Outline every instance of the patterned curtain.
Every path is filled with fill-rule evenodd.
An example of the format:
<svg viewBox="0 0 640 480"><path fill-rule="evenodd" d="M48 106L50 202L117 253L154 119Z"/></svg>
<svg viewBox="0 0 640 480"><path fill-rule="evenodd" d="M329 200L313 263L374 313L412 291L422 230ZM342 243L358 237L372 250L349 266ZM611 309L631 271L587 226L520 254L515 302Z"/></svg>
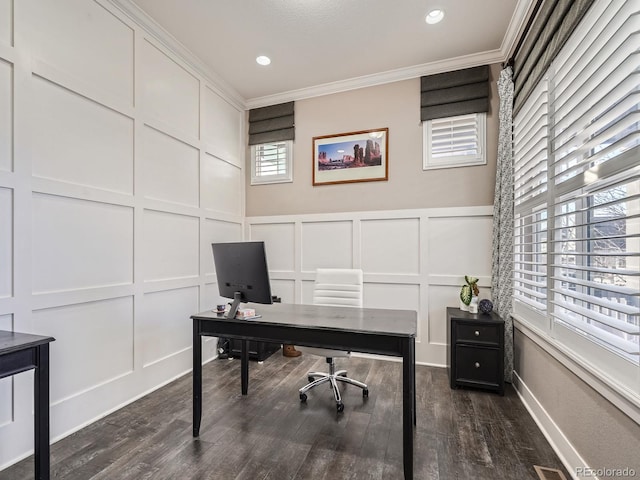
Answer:
<svg viewBox="0 0 640 480"><path fill-rule="evenodd" d="M500 100L499 117L499 137L494 205L493 229L492 276L492 293L494 309L505 321L505 343L504 374L506 382L511 382L513 369L513 320L511 316L513 293L514 214L514 197L512 127L513 101L514 87L511 67L507 67L501 71L498 83L498 91Z"/></svg>

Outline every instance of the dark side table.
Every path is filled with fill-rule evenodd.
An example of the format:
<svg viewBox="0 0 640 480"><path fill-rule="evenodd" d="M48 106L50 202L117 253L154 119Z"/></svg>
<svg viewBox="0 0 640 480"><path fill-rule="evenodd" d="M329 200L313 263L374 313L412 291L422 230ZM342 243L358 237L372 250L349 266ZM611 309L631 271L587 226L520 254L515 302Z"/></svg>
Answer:
<svg viewBox="0 0 640 480"><path fill-rule="evenodd" d="M447 367L451 388L464 387L473 387L496 391L502 396L504 393L504 320L494 312L487 314L474 314L455 308L447 307Z"/></svg>
<svg viewBox="0 0 640 480"><path fill-rule="evenodd" d="M50 476L50 454L49 443L50 439L49 416L49 343L56 339L50 337L20 333L0 330L0 379L9 376L34 369L34 446L35 480L48 480Z"/></svg>

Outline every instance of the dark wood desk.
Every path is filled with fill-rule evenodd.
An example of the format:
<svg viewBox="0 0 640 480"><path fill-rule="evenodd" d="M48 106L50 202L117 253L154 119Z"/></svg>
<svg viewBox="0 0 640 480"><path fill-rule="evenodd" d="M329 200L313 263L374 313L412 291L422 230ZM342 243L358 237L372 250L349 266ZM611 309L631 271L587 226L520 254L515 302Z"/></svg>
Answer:
<svg viewBox="0 0 640 480"><path fill-rule="evenodd" d="M34 448L35 480L46 480L50 479L49 424L49 343L56 339L50 337L19 333L0 330L0 379L9 376L34 369Z"/></svg>
<svg viewBox="0 0 640 480"><path fill-rule="evenodd" d="M199 436L202 408L202 336L221 336L240 339L243 345L241 360L241 393L246 396L248 390L248 340L254 340L325 348L402 357L403 361L403 453L404 475L406 480L413 480L413 437L416 420L415 397L415 338L417 330L417 315L415 311L399 310L366 309L307 305L274 304L270 305L256 305L256 310L263 318L251 320L240 320L228 319L214 312L205 312L191 316L193 323L193 437Z"/></svg>

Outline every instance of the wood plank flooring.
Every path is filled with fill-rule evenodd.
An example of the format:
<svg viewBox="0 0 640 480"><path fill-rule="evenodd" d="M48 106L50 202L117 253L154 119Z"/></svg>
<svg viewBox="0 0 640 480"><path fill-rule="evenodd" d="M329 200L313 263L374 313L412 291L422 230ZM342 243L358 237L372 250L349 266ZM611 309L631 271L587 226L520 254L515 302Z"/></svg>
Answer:
<svg viewBox="0 0 640 480"><path fill-rule="evenodd" d="M262 364L250 362L249 396L240 396L240 360L216 360L203 367L203 420L199 440L192 437L191 376L187 375L54 444L51 449L52 478L70 480L160 479L265 480L333 480L346 479L363 480L402 479L402 408L401 363L352 357L337 364L348 368L349 376L368 382L370 395L365 399L358 388L345 386L343 390L344 413L337 413L330 389L322 386L309 392L307 404L300 404L297 391L305 383L307 370L326 370L325 359L309 356L285 358L278 351ZM494 480L498 479L539 480L532 465L560 468L570 478L510 385L503 397L487 392L449 389L446 369L416 366L417 426L415 434L414 468L416 480ZM25 480L33 478L33 458L29 458L0 472L0 480Z"/></svg>

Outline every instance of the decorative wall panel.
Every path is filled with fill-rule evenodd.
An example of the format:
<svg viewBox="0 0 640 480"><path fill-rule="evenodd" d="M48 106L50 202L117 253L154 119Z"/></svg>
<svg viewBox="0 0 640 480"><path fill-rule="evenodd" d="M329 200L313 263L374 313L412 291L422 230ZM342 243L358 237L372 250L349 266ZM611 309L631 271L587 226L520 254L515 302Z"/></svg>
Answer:
<svg viewBox="0 0 640 480"><path fill-rule="evenodd" d="M32 84L33 88L31 146L33 175L128 194L133 194L133 120L95 102L34 75Z"/></svg>
<svg viewBox="0 0 640 480"><path fill-rule="evenodd" d="M332 214L285 215L246 218L247 232L251 240L265 237L268 231L270 243L286 246L283 251L269 256L272 285L284 286L286 281L293 283L294 303L312 304L316 268L361 268L364 273L364 307L371 308L416 310L418 322L416 349L416 359L419 364L446 365L445 335L446 331L446 306L459 306L458 293L466 273L480 277L481 297L490 299L490 264L492 227L491 220L492 206L465 208L443 208L361 212L343 212ZM271 258L291 258L292 271L279 271L271 265ZM274 225L288 225L287 229L279 232ZM474 252L468 256L460 252L467 252L471 248Z"/></svg>
<svg viewBox="0 0 640 480"><path fill-rule="evenodd" d="M114 15L94 1L78 0L57 0L53 2L45 2L30 0L19 0L16 10L18 28L25 28L23 35L28 37L33 56L46 63L96 89L110 92L130 105L133 105L134 65L134 31Z"/></svg>
<svg viewBox="0 0 640 480"><path fill-rule="evenodd" d="M10 424L13 420L13 377L6 377L0 380L0 428L5 425ZM0 330L13 331L13 320L12 315L0 315Z"/></svg>
<svg viewBox="0 0 640 480"><path fill-rule="evenodd" d="M144 210L143 249L144 277L145 281L163 280L190 277L196 277L199 273L199 218L152 210Z"/></svg>
<svg viewBox="0 0 640 480"><path fill-rule="evenodd" d="M50 195L33 194L33 238L32 271L33 293L39 293L115 285L130 284L133 280L133 208Z"/></svg>
<svg viewBox="0 0 640 480"><path fill-rule="evenodd" d="M404 284L365 283L364 288L364 306L367 308L392 309L404 309L420 311L420 285Z"/></svg>
<svg viewBox="0 0 640 480"><path fill-rule="evenodd" d="M205 274L215 274L211 244L216 243L242 241L242 224L238 223L224 221L211 219L205 219L203 237L205 252L205 258L202 264L205 265Z"/></svg>
<svg viewBox="0 0 640 480"><path fill-rule="evenodd" d="M242 169L236 166L209 154L205 154L202 158L202 183L201 187L202 203L202 207L208 210L225 214L237 215L241 215L243 202L243 185L244 179Z"/></svg>
<svg viewBox="0 0 640 480"><path fill-rule="evenodd" d="M293 223L275 223L269 224L252 225L251 229L251 240L256 241L264 241L267 259L267 263L270 271L294 271L295 265L295 229Z"/></svg>
<svg viewBox="0 0 640 480"><path fill-rule="evenodd" d="M145 294L140 321L140 334L142 338L142 362L145 367L166 359L175 354L191 347L192 339L192 323L190 316L198 311L198 289L194 287L178 289Z"/></svg>
<svg viewBox="0 0 640 480"><path fill-rule="evenodd" d="M202 111L202 140L215 149L214 153L233 163L241 165L241 142L244 113L239 111L225 100L209 88L203 88Z"/></svg>
<svg viewBox="0 0 640 480"><path fill-rule="evenodd" d="M13 99L13 68L11 64L0 59L0 170L7 171L11 171L13 164ZM0 11L0 19L3 15Z"/></svg>
<svg viewBox="0 0 640 480"><path fill-rule="evenodd" d="M401 219L387 219L365 220L361 221L362 243L362 268L368 272L377 273L410 274L418 274L420 267L420 224L418 218L403 218Z"/></svg>
<svg viewBox="0 0 640 480"><path fill-rule="evenodd" d="M142 154L142 177L143 193L145 197L155 199L197 207L199 200L199 150L149 127L145 127L143 131Z"/></svg>
<svg viewBox="0 0 640 480"><path fill-rule="evenodd" d="M5 188L0 188L0 298L5 297L9 297L12 295L13 265L13 207L12 190Z"/></svg>
<svg viewBox="0 0 640 480"><path fill-rule="evenodd" d="M271 291L272 295L280 297L283 303L295 303L295 282L292 280L283 280L271 279ZM256 309L259 309L259 306L256 306Z"/></svg>
<svg viewBox="0 0 640 480"><path fill-rule="evenodd" d="M141 45L141 55L139 59L139 83L142 91L141 104L152 116L157 118L162 122L187 135L192 138L198 138L199 132L199 80L192 75L153 45L146 41Z"/></svg>
<svg viewBox="0 0 640 480"><path fill-rule="evenodd" d="M302 222L302 271L313 272L318 268L353 268L353 226L351 221L328 221L324 222Z"/></svg>
<svg viewBox="0 0 640 480"><path fill-rule="evenodd" d="M448 275L455 272L475 276L490 275L491 265L492 216L449 217L433 218L429 219L428 254L429 274Z"/></svg>
<svg viewBox="0 0 640 480"><path fill-rule="evenodd" d="M10 46L13 44L13 0L0 0L0 44L4 44Z"/></svg>
<svg viewBox="0 0 640 480"><path fill-rule="evenodd" d="M34 331L52 336L57 340L50 346L51 370L51 403L55 404L69 397L81 394L86 390L131 372L134 367L134 343L133 300L131 296L100 301L85 303L34 311L32 318ZM85 341L79 341L82 337Z"/></svg>

